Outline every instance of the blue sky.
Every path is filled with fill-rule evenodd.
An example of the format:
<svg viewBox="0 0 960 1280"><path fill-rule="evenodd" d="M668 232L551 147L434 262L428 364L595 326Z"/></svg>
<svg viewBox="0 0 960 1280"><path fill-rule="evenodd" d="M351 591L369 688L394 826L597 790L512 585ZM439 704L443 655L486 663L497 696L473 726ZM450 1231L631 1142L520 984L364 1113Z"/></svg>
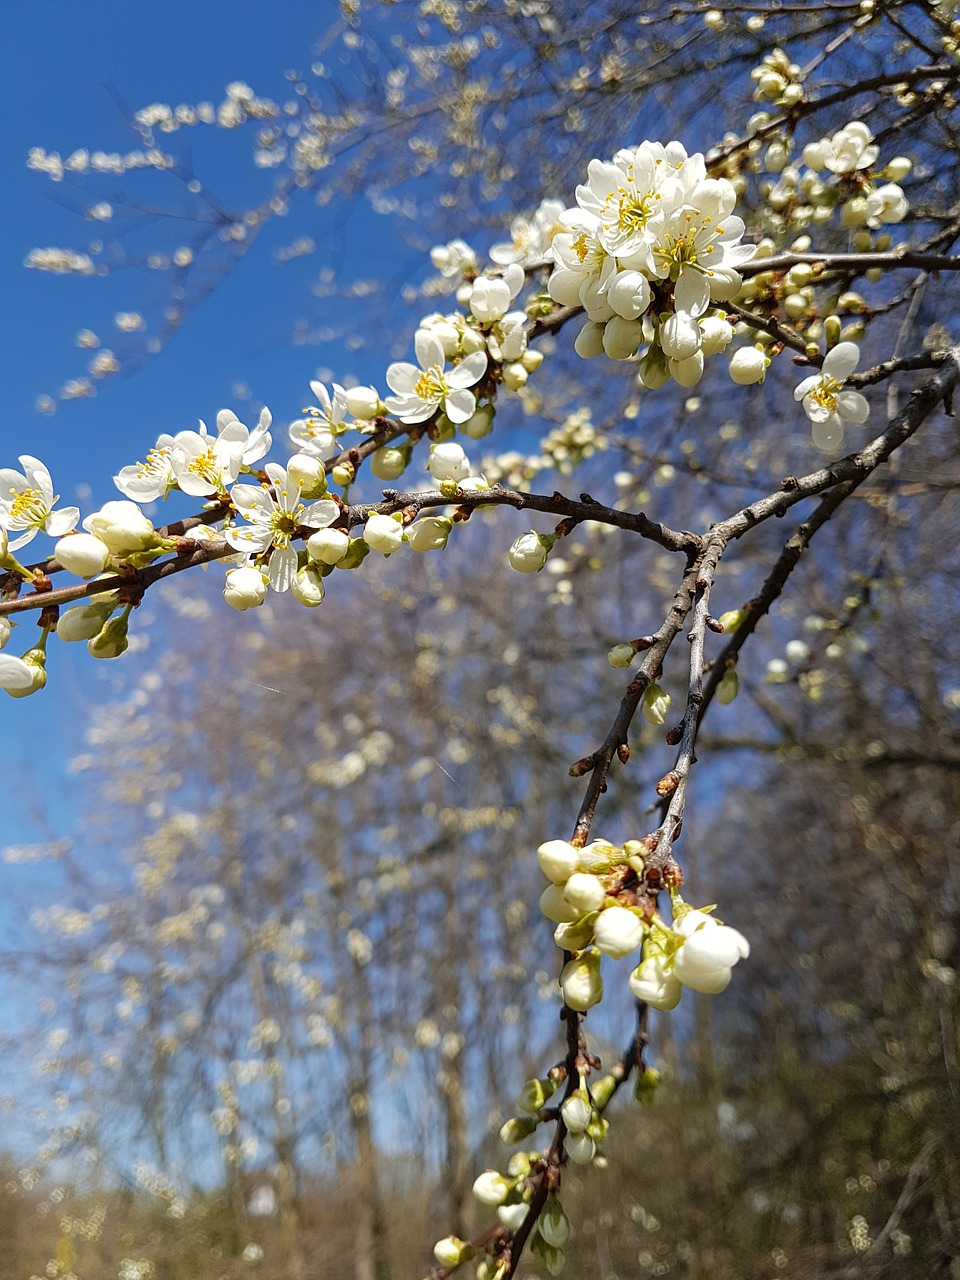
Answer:
<svg viewBox="0 0 960 1280"><path fill-rule="evenodd" d="M106 280L58 277L23 268L24 256L36 246L67 246L81 251L99 228L77 214L91 199L25 168L30 146L67 154L80 147L125 151L136 144L114 99L117 94L135 109L153 102L221 102L226 83L243 78L262 96L285 99L284 70L309 66L312 45L338 15L330 0L269 6L254 0L173 0L160 7L110 0L78 5L71 0L11 1L0 14L0 81L3 97L3 181L0 192L0 366L6 406L0 425L0 465L15 466L18 454L31 453L47 462L62 498L85 509L117 496L109 478L119 467L142 457L159 433L193 427L200 416L211 423L219 407L239 406L232 390L241 381L284 422L308 402L307 382L323 364L364 381L382 378L383 361L375 367L335 344L319 349L291 345L294 315L318 316L307 282L323 265L322 214L306 200L293 217L274 223L224 284L196 311L164 351L134 375L108 380L95 398L63 405L53 417L36 412L36 398L82 372L88 354L74 346L76 331L89 326L111 347L112 316L119 310L152 311L163 295L142 272L119 272ZM7 807L0 845L64 833L79 798L63 766L79 747L89 709L108 674L69 646L56 646L49 674L57 693L0 703L3 758L20 796L43 793L43 803ZM240 205L267 191L271 175L254 175L248 159L252 135L196 130L189 137L198 170L222 199ZM358 274L372 273L399 255L415 269L416 259L390 223L376 218L362 201L350 211L347 253L364 244L372 250ZM306 230L320 242L321 253L279 267L271 251ZM20 652L32 642L33 623L23 622L10 650ZM341 267L344 245L333 243L334 266ZM42 556L50 544L41 536L31 550Z"/></svg>

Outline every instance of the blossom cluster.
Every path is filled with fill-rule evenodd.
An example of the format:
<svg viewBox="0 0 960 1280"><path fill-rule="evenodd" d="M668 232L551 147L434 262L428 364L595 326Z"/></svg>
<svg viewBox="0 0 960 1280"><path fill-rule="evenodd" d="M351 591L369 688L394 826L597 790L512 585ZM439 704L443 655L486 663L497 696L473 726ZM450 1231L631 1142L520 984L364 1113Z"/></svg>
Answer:
<svg viewBox="0 0 960 1280"><path fill-rule="evenodd" d="M737 268L752 260L756 247L742 244L744 222L733 213L737 195L729 180L708 178L703 154L688 155L680 143L645 143L619 150L610 162L591 160L586 183L577 188L577 208L565 211L559 220L564 228L552 241L555 268L548 282L549 296L562 305L583 306L589 320L576 339L576 351L588 358L604 353L615 359L639 358L639 375L644 385L657 389L672 378L684 386L693 386L702 378L705 356L723 351L732 339L733 329L714 304L736 297L742 285Z"/></svg>

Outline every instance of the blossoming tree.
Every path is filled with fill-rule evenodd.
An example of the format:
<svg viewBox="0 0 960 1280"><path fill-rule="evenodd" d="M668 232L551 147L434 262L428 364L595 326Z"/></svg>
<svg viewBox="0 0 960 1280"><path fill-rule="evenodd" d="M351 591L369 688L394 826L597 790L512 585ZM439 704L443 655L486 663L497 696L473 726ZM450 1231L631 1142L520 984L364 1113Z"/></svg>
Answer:
<svg viewBox="0 0 960 1280"><path fill-rule="evenodd" d="M949 407L960 372L960 350L923 316L952 317L951 292L958 268L955 172L937 169L928 131L946 130L957 90L957 25L944 3L916 13L865 1L830 7L820 25L792 35L811 54L805 65L773 40L753 46L753 115L701 153L675 137L625 137L512 223L511 238L482 255L461 238L434 247L431 258L457 305L422 316L409 342L416 360L385 361L377 385L311 384L313 404L287 426L284 448L268 408L251 428L225 408L214 426L161 435L114 478L121 497L87 513L60 506L48 468L30 453L0 469L0 685L11 697L56 696L58 645L85 641L92 659L121 659L145 596L162 581L188 585L192 569L221 563L225 604L238 612L257 610L274 592L336 616L338 599L371 563L466 547L483 532L476 514L535 513L545 527L518 532L506 558L519 576L545 571L581 538L621 538L623 560L639 574L655 548L672 560L672 596L661 617L639 617L608 651L609 666L627 673L603 740L568 767L584 788L566 831L550 832L535 850L545 884L538 904L555 940L565 1042L524 1088L499 1137L517 1152L475 1177L474 1196L491 1211L489 1227L469 1240L451 1233L435 1245L434 1280L469 1264L480 1280L506 1280L528 1247L551 1275L561 1272L570 1225L561 1200L566 1169L602 1160L610 1101L629 1080L641 1100L655 1092L659 1074L646 1060L650 1010L671 1011L688 992L720 996L751 952L731 910L716 908L684 867L682 829L693 794L700 731L713 706L733 703L752 639L822 530ZM513 483L503 458L482 465L475 442L493 437L512 397L531 407L531 391L570 376L572 360L592 362L589 377L625 387L639 431L679 394L697 423L704 397L737 397L755 407L761 384L785 386L774 442L796 470L764 490L748 468L735 478L749 499L671 522L629 482L601 497ZM636 717L662 731L664 759L648 796L649 825L610 838L594 829L611 776L628 769ZM603 1001L605 983L630 988L637 1014L620 1061L601 1064L586 1015ZM736 38L739 58L763 29L762 16L735 7L678 14L703 39ZM846 84L831 85L831 67L847 43L874 40L888 68ZM164 167L156 136L202 118L152 108L138 115L149 165ZM240 90L230 95L232 119L272 119L269 105ZM161 525L144 511L181 494L195 505L185 516ZM739 574L754 573L749 590L732 600L717 572L739 556ZM803 516L772 555L767 530L804 504ZM35 614L40 632L27 647L14 643L12 627ZM58 159L37 152L33 165L58 177ZM303 173L309 132L302 129L294 172ZM54 541L39 561L31 553L40 534ZM810 650L799 641L787 658L802 665ZM415 467L430 476L425 485L402 480ZM785 660L769 674L787 678Z"/></svg>

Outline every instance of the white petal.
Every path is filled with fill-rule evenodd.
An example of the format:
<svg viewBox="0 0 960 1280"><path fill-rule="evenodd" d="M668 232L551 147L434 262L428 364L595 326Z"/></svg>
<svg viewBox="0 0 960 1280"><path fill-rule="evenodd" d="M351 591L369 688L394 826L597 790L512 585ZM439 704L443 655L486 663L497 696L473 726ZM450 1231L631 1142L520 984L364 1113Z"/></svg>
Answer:
<svg viewBox="0 0 960 1280"><path fill-rule="evenodd" d="M338 518L340 511L338 504L331 499L324 499L308 505L302 513L300 519L301 524L309 528L318 529L326 528Z"/></svg>
<svg viewBox="0 0 960 1280"><path fill-rule="evenodd" d="M0 654L0 688L7 689L26 689L33 685L35 670L21 659L12 655Z"/></svg>
<svg viewBox="0 0 960 1280"><path fill-rule="evenodd" d="M465 422L472 416L476 409L476 401L473 393L468 390L460 388L453 388L444 399L444 411L451 422L459 424Z"/></svg>
<svg viewBox="0 0 960 1280"><path fill-rule="evenodd" d="M426 370L435 366L443 370L445 358L440 340L428 331L420 329L415 334L415 351L422 370Z"/></svg>
<svg viewBox="0 0 960 1280"><path fill-rule="evenodd" d="M843 381L853 372L859 362L860 350L856 343L850 342L841 342L825 355L822 367L822 372L838 381Z"/></svg>
<svg viewBox="0 0 960 1280"><path fill-rule="evenodd" d="M290 547L284 548L275 548L270 558L268 569L268 578L270 586L278 592L288 591L297 571L298 563L298 556L296 551Z"/></svg>
<svg viewBox="0 0 960 1280"><path fill-rule="evenodd" d="M75 528L80 518L80 510L75 507L69 507L51 513L43 522L43 530L52 537L59 537Z"/></svg>
<svg viewBox="0 0 960 1280"><path fill-rule="evenodd" d="M388 367L385 377L388 387L398 395L408 395L412 392L421 372L417 367L408 362L395 362Z"/></svg>
<svg viewBox="0 0 960 1280"><path fill-rule="evenodd" d="M854 391L843 391L838 396L837 403L838 411L841 417L856 424L864 423L869 416L870 407L865 397Z"/></svg>
<svg viewBox="0 0 960 1280"><path fill-rule="evenodd" d="M487 366L487 357L483 351L478 351L469 355L456 366L446 377L447 386L457 388L472 386L485 374Z"/></svg>

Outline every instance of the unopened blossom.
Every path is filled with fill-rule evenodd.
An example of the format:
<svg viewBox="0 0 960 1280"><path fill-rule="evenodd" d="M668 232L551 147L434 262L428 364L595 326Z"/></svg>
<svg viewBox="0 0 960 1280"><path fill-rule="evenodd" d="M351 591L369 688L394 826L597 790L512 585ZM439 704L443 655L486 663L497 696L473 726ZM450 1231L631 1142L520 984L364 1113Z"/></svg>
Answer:
<svg viewBox="0 0 960 1280"><path fill-rule="evenodd" d="M124 555L155 549L160 544L160 539L151 521L143 513L135 502L121 499L107 502L97 511L87 516L83 521L83 528L104 543L112 554Z"/></svg>
<svg viewBox="0 0 960 1280"><path fill-rule="evenodd" d="M229 570L226 575L223 592L226 602L235 609L243 611L263 604L267 591L267 581L260 569L253 566L242 566Z"/></svg>
<svg viewBox="0 0 960 1280"><path fill-rule="evenodd" d="M761 349L755 346L738 348L731 356L728 367L731 380L740 385L751 385L763 382L770 359Z"/></svg>
<svg viewBox="0 0 960 1280"><path fill-rule="evenodd" d="M561 972L559 981L565 1006L582 1013L601 1001L603 988L600 967L600 952L590 947L565 964Z"/></svg>
<svg viewBox="0 0 960 1280"><path fill-rule="evenodd" d="M662 953L656 952L645 957L629 977L629 988L637 1000L661 1010L671 1010L678 1004L682 994L681 983L674 973L672 967Z"/></svg>
<svg viewBox="0 0 960 1280"><path fill-rule="evenodd" d="M418 330L415 339L415 348L420 367L407 362L397 362L387 367L386 382L395 394L384 401L387 409L405 423L424 422L441 409L452 423L461 423L470 418L476 409L476 398L469 388L482 378L487 369L487 356L480 350L467 356L449 372L444 371L445 359L441 343L427 331Z"/></svg>
<svg viewBox="0 0 960 1280"><path fill-rule="evenodd" d="M340 516L340 506L331 499L324 499L305 506L300 500L300 487L290 483L285 469L277 464L267 463L265 469L270 486L235 485L231 492L232 503L250 524L227 529L224 534L227 541L239 551L259 556L270 553L268 572L270 586L279 593L288 590L298 567L297 551L290 544L299 527L304 526L310 529L325 529Z"/></svg>
<svg viewBox="0 0 960 1280"><path fill-rule="evenodd" d="M455 1236L448 1236L436 1243L433 1250L435 1258L441 1266L454 1270L474 1255L474 1248L467 1242Z"/></svg>
<svg viewBox="0 0 960 1280"><path fill-rule="evenodd" d="M568 842L561 840L551 840L541 844L537 850L539 864L545 876L555 885L563 885L580 867L580 850Z"/></svg>
<svg viewBox="0 0 960 1280"><path fill-rule="evenodd" d="M95 577L103 571L110 555L110 550L102 540L90 533L71 533L58 540L54 550L55 557L67 571L85 579Z"/></svg>
<svg viewBox="0 0 960 1280"><path fill-rule="evenodd" d="M699 352L701 347L701 329L699 323L691 316L681 311L668 316L659 328L659 342L664 355L673 360L683 360Z"/></svg>
<svg viewBox="0 0 960 1280"><path fill-rule="evenodd" d="M347 388L345 394L347 411L357 420L366 421L373 419L381 410L381 404L378 392L375 387L369 385Z"/></svg>
<svg viewBox="0 0 960 1280"><path fill-rule="evenodd" d="M509 1231L516 1232L523 1225L529 1211L529 1205L523 1201L518 1203L501 1205L497 1207L497 1216L499 1220Z"/></svg>
<svg viewBox="0 0 960 1280"><path fill-rule="evenodd" d="M596 1144L593 1138L586 1133L569 1133L565 1135L563 1143L565 1151L572 1163L580 1165L590 1164L596 1153Z"/></svg>
<svg viewBox="0 0 960 1280"><path fill-rule="evenodd" d="M388 556L400 547L403 541L403 527L400 521L388 515L375 513L369 516L363 528L362 537L370 548Z"/></svg>
<svg viewBox="0 0 960 1280"><path fill-rule="evenodd" d="M406 539L411 549L417 552L426 552L443 549L446 545L453 523L450 518L442 517L422 517L407 529Z"/></svg>
<svg viewBox="0 0 960 1280"><path fill-rule="evenodd" d="M869 415L869 404L859 392L843 390L843 383L855 369L860 357L859 347L853 342L841 342L830 350L824 358L820 372L805 379L796 388L794 394L795 400L801 401L807 417L817 426L821 426L821 440L825 442L827 437L822 432L826 431L830 437L842 439L843 422L863 423Z"/></svg>
<svg viewBox="0 0 960 1280"><path fill-rule="evenodd" d="M685 938L683 944L675 954L673 967L676 978L684 985L695 991L706 994L719 994L729 985L734 964L750 955L749 943L737 930L719 923L712 916L700 911L690 911L674 925L674 932Z"/></svg>
<svg viewBox="0 0 960 1280"><path fill-rule="evenodd" d="M558 1249L564 1245L569 1237L570 1231L569 1221L555 1193L550 1193L538 1220L538 1229L544 1240L551 1246Z"/></svg>
<svg viewBox="0 0 960 1280"><path fill-rule="evenodd" d="M639 916L629 909L619 906L611 906L600 912L594 924L594 943L603 954L615 959L620 959L637 950L644 940L645 928Z"/></svg>
<svg viewBox="0 0 960 1280"><path fill-rule="evenodd" d="M593 1107L584 1095L585 1090L577 1090L566 1099L561 1106L561 1115L568 1131L576 1133L585 1131L593 1118Z"/></svg>
<svg viewBox="0 0 960 1280"><path fill-rule="evenodd" d="M403 448L387 446L376 450L370 458L370 468L373 475L380 480L391 481L399 478L406 468L408 460L407 452Z"/></svg>
<svg viewBox="0 0 960 1280"><path fill-rule="evenodd" d="M461 445L455 442L443 442L431 446L430 454L427 464L427 470L438 483L449 482L458 483L469 475L471 470L470 463Z"/></svg>
<svg viewBox="0 0 960 1280"><path fill-rule="evenodd" d="M322 564L335 565L343 559L349 548L349 534L343 529L323 528L310 535L306 542L306 546L309 556L315 561Z"/></svg>
<svg viewBox="0 0 960 1280"><path fill-rule="evenodd" d="M98 633L87 642L88 651L92 657L99 659L111 659L121 656L127 649L129 644L127 615L125 614L107 621Z"/></svg>
<svg viewBox="0 0 960 1280"><path fill-rule="evenodd" d="M495 1170L487 1170L476 1179L473 1185L473 1195L482 1203L491 1207L497 1206L503 1203L512 1190L512 1182Z"/></svg>
<svg viewBox="0 0 960 1280"><path fill-rule="evenodd" d="M54 493L50 474L44 463L29 455L20 455L19 460L24 470L23 474L8 468L0 468L0 525L7 533L20 535L8 539L7 551L12 552L29 543L41 529L50 536L58 538L75 527L81 515L77 507L66 507L59 511L53 510L59 496Z"/></svg>
<svg viewBox="0 0 960 1280"><path fill-rule="evenodd" d="M642 703L643 717L651 724L658 727L664 724L669 713L672 701L671 697L657 683L652 683L645 690Z"/></svg>
<svg viewBox="0 0 960 1280"><path fill-rule="evenodd" d="M550 884L542 893L539 900L539 907L543 915L549 920L558 925L578 921L583 913L579 908L570 905L563 894L563 886L559 884Z"/></svg>
<svg viewBox="0 0 960 1280"><path fill-rule="evenodd" d="M509 550L509 561L512 568L523 573L537 572L543 568L555 539L554 535L541 535L532 530L521 535L514 541Z"/></svg>
<svg viewBox="0 0 960 1280"><path fill-rule="evenodd" d="M505 268L501 277L480 276L473 283L469 305L471 313L481 325L489 325L499 320L508 312L513 301L523 286L525 277L523 268L516 263Z"/></svg>
<svg viewBox="0 0 960 1280"><path fill-rule="evenodd" d="M872 225L879 223L895 224L903 221L909 211L909 203L902 189L896 183L887 183L868 193L866 199L867 213Z"/></svg>
<svg viewBox="0 0 960 1280"><path fill-rule="evenodd" d="M6 692L14 694L33 691L36 675L36 668L28 664L21 658L4 653L0 653L0 687Z"/></svg>
<svg viewBox="0 0 960 1280"><path fill-rule="evenodd" d="M56 630L58 638L66 642L90 641L99 633L112 610L112 606L101 606L90 604L85 604L61 611Z"/></svg>
<svg viewBox="0 0 960 1280"><path fill-rule="evenodd" d="M571 907L580 912L590 912L598 910L607 895L603 885L598 877L586 872L575 872L566 882L563 888L564 899Z"/></svg>
<svg viewBox="0 0 960 1280"><path fill-rule="evenodd" d="M338 437L343 431L343 423L347 408L347 394L339 384L334 383L332 398L323 384L318 381L311 381L310 387L317 404L306 409L304 418L293 421L288 429L291 440L299 450L323 461L330 459L339 451Z"/></svg>
<svg viewBox="0 0 960 1280"><path fill-rule="evenodd" d="M8 642L12 633L14 623L7 616L0 616L0 651L4 648Z"/></svg>

